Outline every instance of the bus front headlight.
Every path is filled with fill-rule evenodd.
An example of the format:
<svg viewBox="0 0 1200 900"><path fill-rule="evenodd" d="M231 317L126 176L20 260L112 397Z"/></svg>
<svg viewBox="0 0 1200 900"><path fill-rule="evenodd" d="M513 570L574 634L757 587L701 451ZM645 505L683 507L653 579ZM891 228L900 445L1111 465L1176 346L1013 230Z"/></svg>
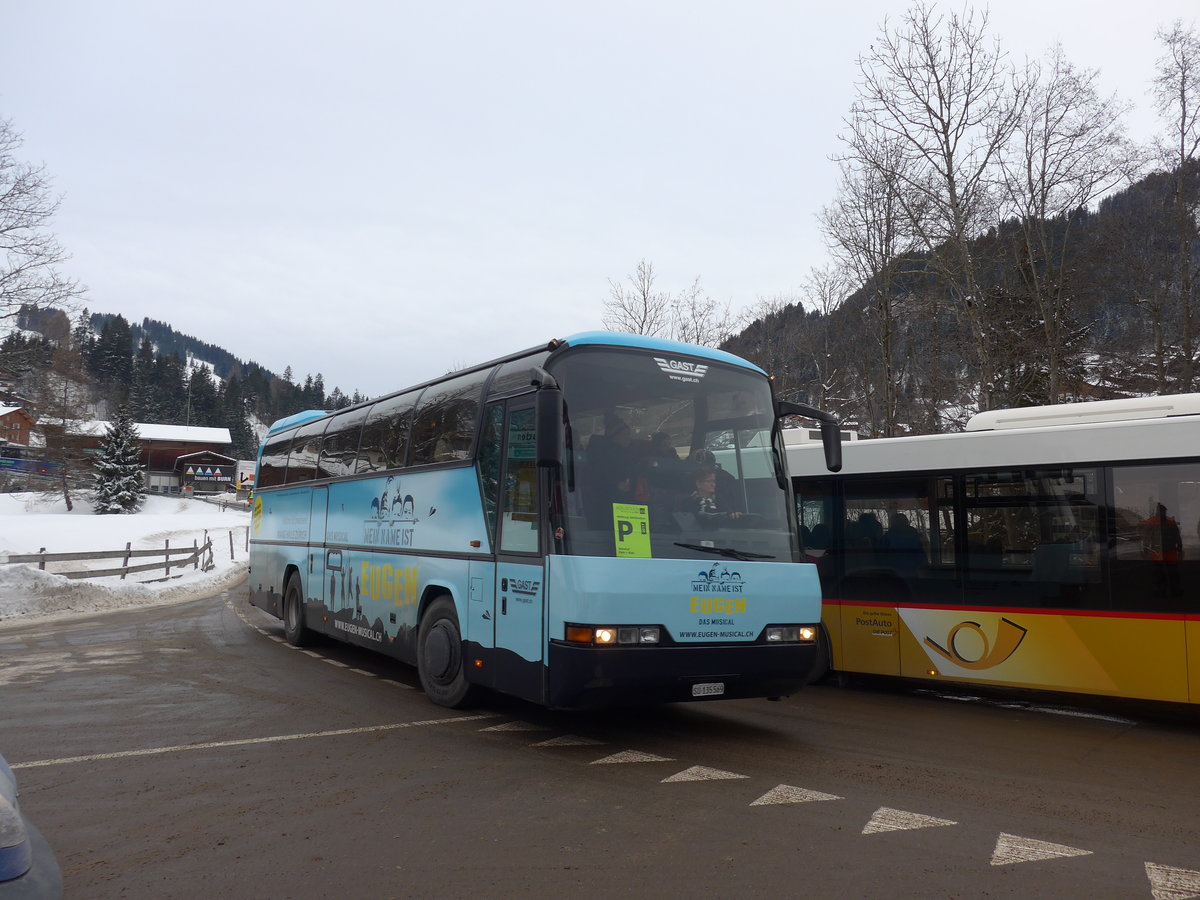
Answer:
<svg viewBox="0 0 1200 900"><path fill-rule="evenodd" d="M818 629L814 626L800 626L790 625L788 626L769 626L766 630L765 638L768 643L810 643L816 640Z"/></svg>
<svg viewBox="0 0 1200 900"><path fill-rule="evenodd" d="M568 642L596 646L633 645L656 645L660 643L662 630L660 626L600 626L568 624L565 630L565 637Z"/></svg>

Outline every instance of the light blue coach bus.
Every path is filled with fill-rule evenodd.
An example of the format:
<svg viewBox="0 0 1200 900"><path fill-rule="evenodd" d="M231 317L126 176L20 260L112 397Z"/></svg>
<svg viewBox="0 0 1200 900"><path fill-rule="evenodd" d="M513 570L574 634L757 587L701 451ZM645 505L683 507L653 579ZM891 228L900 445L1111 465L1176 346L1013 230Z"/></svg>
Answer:
<svg viewBox="0 0 1200 900"><path fill-rule="evenodd" d="M802 563L778 418L797 413L821 420L832 469L840 465L837 425L826 413L774 399L769 378L758 367L722 351L633 335L589 332L538 346L337 412L306 412L274 423L260 451L252 520L249 602L283 619L287 641L302 646L317 633L378 650L417 667L422 685L433 702L452 707L466 706L481 687L556 708L788 694L805 682L814 662L822 596L814 566Z"/></svg>

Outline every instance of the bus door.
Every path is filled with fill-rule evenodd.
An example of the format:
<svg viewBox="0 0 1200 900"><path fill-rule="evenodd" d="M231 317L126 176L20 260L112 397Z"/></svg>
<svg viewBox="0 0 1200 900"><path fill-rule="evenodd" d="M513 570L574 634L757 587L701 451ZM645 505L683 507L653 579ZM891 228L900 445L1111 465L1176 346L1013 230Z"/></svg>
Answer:
<svg viewBox="0 0 1200 900"><path fill-rule="evenodd" d="M309 524L308 543L309 575L308 573L307 596L309 600L324 604L326 596L326 580L329 576L326 571L326 561L325 540L328 500L328 487L317 487L312 490Z"/></svg>
<svg viewBox="0 0 1200 900"><path fill-rule="evenodd" d="M847 479L843 485L843 506L839 537L832 548L839 568L835 591L841 637L841 655L837 666L847 671L886 675L900 675L901 635L900 608L910 600L906 573L900 570L887 538L888 524L896 504L893 490L886 484L868 479L858 481Z"/></svg>
<svg viewBox="0 0 1200 900"><path fill-rule="evenodd" d="M542 701L544 692L543 660L544 646L544 565L542 556L534 407L530 399L524 398L509 403L505 416L503 456L500 477L495 585L493 613L496 652L493 679L496 689L531 700Z"/></svg>

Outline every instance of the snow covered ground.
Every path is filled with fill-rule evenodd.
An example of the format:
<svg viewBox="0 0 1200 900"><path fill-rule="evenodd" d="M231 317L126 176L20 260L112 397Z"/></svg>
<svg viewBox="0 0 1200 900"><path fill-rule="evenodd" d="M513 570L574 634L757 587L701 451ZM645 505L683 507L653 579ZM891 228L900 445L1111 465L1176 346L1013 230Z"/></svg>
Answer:
<svg viewBox="0 0 1200 900"><path fill-rule="evenodd" d="M247 543L250 515L247 505L233 503L223 510L219 506L188 498L149 496L140 512L132 515L94 515L90 502L73 497L74 511L67 513L62 497L48 498L34 493L0 494L0 626L16 619L54 619L119 608L176 603L210 596L236 584L247 575ZM207 572L188 566L172 570L172 579L152 584L137 581L163 577L163 570L132 574L122 581L119 576L71 580L53 572L120 567L121 559L48 563L46 571L40 571L36 564L3 564L9 554L36 553L44 547L47 553L123 550L129 541L134 549L162 549L169 539L171 547L191 547L194 541L203 543L206 530L213 543L213 569ZM130 564L154 562L155 558L133 559ZM233 560L230 551L230 533L233 537Z"/></svg>

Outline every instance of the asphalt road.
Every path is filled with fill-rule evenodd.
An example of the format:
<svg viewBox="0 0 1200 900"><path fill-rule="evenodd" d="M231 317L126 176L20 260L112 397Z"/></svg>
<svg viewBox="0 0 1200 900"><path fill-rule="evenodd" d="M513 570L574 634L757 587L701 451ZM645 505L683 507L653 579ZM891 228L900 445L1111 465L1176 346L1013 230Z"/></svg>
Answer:
<svg viewBox="0 0 1200 900"><path fill-rule="evenodd" d="M23 806L57 850L69 898L325 898L569 896L582 897L1200 897L1200 720L1001 705L870 687L815 687L782 702L738 701L595 713L549 712L497 697L471 712L436 708L416 687L416 672L369 653L331 643L303 652L282 644L282 624L245 605L244 587L183 606L84 617L66 624L0 624L0 745L23 785Z"/></svg>

